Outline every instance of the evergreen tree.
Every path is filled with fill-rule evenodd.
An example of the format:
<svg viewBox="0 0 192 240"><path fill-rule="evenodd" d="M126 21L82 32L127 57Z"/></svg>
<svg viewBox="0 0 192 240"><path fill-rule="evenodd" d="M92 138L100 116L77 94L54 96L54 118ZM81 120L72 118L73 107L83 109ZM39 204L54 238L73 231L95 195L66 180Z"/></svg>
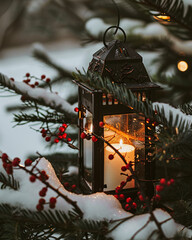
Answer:
<svg viewBox="0 0 192 240"><path fill-rule="evenodd" d="M100 220L83 217L87 213L81 204L82 200L71 197L53 181L47 181L55 175L51 170L48 174L48 165L40 154L31 167L33 156L25 161L25 166L20 165L20 159L16 158L12 159L5 153L1 153L2 167L0 175L1 189L10 189L10 191L22 191L24 182L17 175L17 170L25 180L32 184L39 181L40 186L37 191L41 200L45 198L47 189L52 191L56 194L47 201L39 200L36 207L37 211L31 210L9 201L2 201L0 208L0 239L104 239L115 238L114 232L126 221L143 213L149 213L150 219L134 233L130 239L138 239L140 232L148 226L151 221L156 224L156 229L152 228L148 240L157 232L159 239L167 239L174 236L167 236L163 230L162 225L167 222L174 220L188 228L191 228L192 211L191 206L191 195L192 173L191 163L192 157L191 104L191 59L192 7L184 5L182 0L131 0L119 1L117 7L113 2L97 0L93 3L88 1L80 1L77 5L89 10L91 18L81 19L76 4L72 1L54 1L45 5L49 9L54 6L53 11L57 12L59 7L64 9L75 23L70 25L70 30L77 33L77 22L83 39L83 43L101 42L103 33L100 29L94 31L90 26L102 20L106 27L116 23L117 19L113 17L118 5L122 20L128 18L130 22L134 23L132 27L124 25L128 41L131 47L144 53L150 51L157 53L154 63L157 67L155 73L151 76L153 80L159 83L163 88L155 98L171 105L157 104L154 112L154 104L148 100L144 103L138 100L132 92L123 87L113 83L108 79L103 79L97 74L79 71L73 73L59 66L43 51L39 49L34 51L34 57L57 70L57 76L51 80L44 75L39 78L27 73L22 84L1 74L0 77L0 86L4 90L21 95L22 106L16 106L10 110L21 109L20 113L13 116L17 125L32 123L40 124L36 129L50 146L58 144L66 144L75 151L71 154L66 153L45 156L52 164L60 181L67 190L77 193L81 193L77 176L72 176L65 174L70 166L77 164L77 134L78 130L77 123L77 108L74 110L74 105L77 101L77 93L65 100L53 92L54 84L75 79L97 89L110 94L125 106L131 106L136 112L142 113L149 121L159 123L154 132L155 138L153 145L153 161L156 161L158 172L156 181L160 183L156 187L157 194L151 199L147 198L137 175L130 164L128 168L138 183L140 194L133 200L137 207L126 210L132 211L133 215L117 220L107 217ZM153 209L162 207L170 212L172 217L159 220ZM71 208L52 210L57 206L59 198L68 203ZM103 141L103 137L92 135L100 141ZM124 199L119 199L123 206L125 206ZM28 109L32 109L33 113L28 114ZM175 236L175 239L181 239L181 236ZM117 149L117 154L124 160ZM110 196L106 197L106 201L109 202ZM154 34L157 28L159 35ZM117 38L123 39L118 33ZM50 209L46 208L48 203ZM44 211L44 207L49 210Z"/></svg>

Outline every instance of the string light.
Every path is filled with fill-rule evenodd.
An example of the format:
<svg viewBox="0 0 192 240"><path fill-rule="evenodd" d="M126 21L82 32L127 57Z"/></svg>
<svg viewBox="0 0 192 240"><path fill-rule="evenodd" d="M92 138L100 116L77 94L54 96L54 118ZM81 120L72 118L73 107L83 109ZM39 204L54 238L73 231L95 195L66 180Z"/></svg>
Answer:
<svg viewBox="0 0 192 240"><path fill-rule="evenodd" d="M155 19L159 20L163 20L170 21L171 17L170 19L170 16L164 15L157 15L159 16L154 16Z"/></svg>
<svg viewBox="0 0 192 240"><path fill-rule="evenodd" d="M187 71L188 67L188 66L187 62L183 61L179 61L177 65L179 71L183 72Z"/></svg>

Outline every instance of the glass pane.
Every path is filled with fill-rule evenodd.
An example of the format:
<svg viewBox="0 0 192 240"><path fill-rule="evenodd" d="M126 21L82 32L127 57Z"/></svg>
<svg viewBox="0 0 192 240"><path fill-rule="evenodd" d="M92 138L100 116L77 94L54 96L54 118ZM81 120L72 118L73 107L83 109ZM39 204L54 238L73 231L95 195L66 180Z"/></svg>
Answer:
<svg viewBox="0 0 192 240"><path fill-rule="evenodd" d="M127 162L131 161L135 163L134 167L138 173L139 177L142 178L144 177L144 171L145 149L145 120L144 116L139 114L133 113L128 114L114 115L110 115L104 116L104 121L105 125L104 132L104 136L105 140L109 141L116 149L118 149L125 158ZM125 165L121 158L116 154L114 152L109 146L105 145L104 154L104 183L106 186L105 190L109 191L115 189L122 181L126 179L126 176L122 175L121 167ZM133 180L130 182L128 182L125 188L135 188L135 181ZM115 156L111 161L108 157L111 153ZM131 173L127 170L126 174L131 175Z"/></svg>
<svg viewBox="0 0 192 240"><path fill-rule="evenodd" d="M84 139L83 143L84 159L84 177L89 186L92 187L92 149L92 141L90 140ZM91 133L92 131L93 126L92 115L89 111L86 110L85 112L85 116L83 124L84 130L85 128L86 133Z"/></svg>

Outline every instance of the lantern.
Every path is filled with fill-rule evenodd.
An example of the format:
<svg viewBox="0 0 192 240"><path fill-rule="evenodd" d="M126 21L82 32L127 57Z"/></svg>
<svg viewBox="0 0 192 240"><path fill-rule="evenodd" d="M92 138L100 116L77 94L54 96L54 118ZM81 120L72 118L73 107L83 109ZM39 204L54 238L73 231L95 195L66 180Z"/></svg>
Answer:
<svg viewBox="0 0 192 240"><path fill-rule="evenodd" d="M96 135L102 136L124 155L126 160L134 162L134 168L140 179L154 179L154 169L150 159L150 153L146 148L146 142L151 140L145 137L148 133L148 126L145 118L143 114L137 113L131 107L123 105L110 94L105 94L100 90L96 90L78 81L73 81L78 85L79 91L79 124L80 128L79 132L79 168L80 182L85 192L89 193L100 192L112 192L119 185L121 181L125 180L125 176L121 174L121 168L124 164L117 154L101 140L94 142L90 139L93 131ZM122 84L132 91L140 101L144 101L151 96L152 91L159 87L151 81L142 62L142 57L132 49L128 47L128 43L115 40L103 47L94 54L88 69L91 72L98 72L102 77L106 77L118 84ZM126 184L125 190L134 191L136 188L134 179ZM83 131L87 137L83 139L80 137ZM100 122L104 122L104 127L99 126ZM109 159L109 155L114 155L113 159Z"/></svg>

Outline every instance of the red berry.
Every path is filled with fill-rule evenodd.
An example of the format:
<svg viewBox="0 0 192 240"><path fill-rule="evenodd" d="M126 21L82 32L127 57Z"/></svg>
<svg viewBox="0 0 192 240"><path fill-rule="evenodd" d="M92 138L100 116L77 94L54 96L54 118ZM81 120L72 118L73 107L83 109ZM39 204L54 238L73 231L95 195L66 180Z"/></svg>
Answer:
<svg viewBox="0 0 192 240"><path fill-rule="evenodd" d="M32 87L30 88L35 88L35 85L33 84L29 85Z"/></svg>
<svg viewBox="0 0 192 240"><path fill-rule="evenodd" d="M133 201L132 206L135 210L137 208L137 204L134 202Z"/></svg>
<svg viewBox="0 0 192 240"><path fill-rule="evenodd" d="M5 169L7 173L8 174L12 174L13 172L12 164L7 164L6 169Z"/></svg>
<svg viewBox="0 0 192 240"><path fill-rule="evenodd" d="M93 142L97 142L99 140L94 136L92 136L92 140Z"/></svg>
<svg viewBox="0 0 192 240"><path fill-rule="evenodd" d="M41 197L45 197L46 196L46 192L43 192L42 189L39 193L39 194Z"/></svg>
<svg viewBox="0 0 192 240"><path fill-rule="evenodd" d="M127 203L132 203L133 201L129 196L126 200Z"/></svg>
<svg viewBox="0 0 192 240"><path fill-rule="evenodd" d="M142 196L141 194L138 196L140 201L143 202L144 200L143 194Z"/></svg>
<svg viewBox="0 0 192 240"><path fill-rule="evenodd" d="M160 195L156 194L154 198L156 201L160 201L161 198Z"/></svg>
<svg viewBox="0 0 192 240"><path fill-rule="evenodd" d="M112 154L111 154L108 156L109 160L113 160L114 159L114 155Z"/></svg>
<svg viewBox="0 0 192 240"><path fill-rule="evenodd" d="M13 81L14 81L14 78L11 77L10 80Z"/></svg>
<svg viewBox="0 0 192 240"><path fill-rule="evenodd" d="M38 86L39 84L40 83L36 81L35 84L35 86Z"/></svg>
<svg viewBox="0 0 192 240"><path fill-rule="evenodd" d="M8 155L5 153L3 153L1 157L3 162L6 162L4 161L8 160Z"/></svg>
<svg viewBox="0 0 192 240"><path fill-rule="evenodd" d="M99 126L103 128L104 126L104 122L100 121L99 124Z"/></svg>
<svg viewBox="0 0 192 240"><path fill-rule="evenodd" d="M43 187L42 190L43 192L47 192L48 191L47 187Z"/></svg>
<svg viewBox="0 0 192 240"><path fill-rule="evenodd" d="M76 189L76 185L74 184L70 187L72 187L72 189Z"/></svg>
<svg viewBox="0 0 192 240"><path fill-rule="evenodd" d="M49 206L52 210L53 209L55 208L55 204L51 204L50 202Z"/></svg>
<svg viewBox="0 0 192 240"><path fill-rule="evenodd" d="M55 204L57 201L58 200L54 197L51 197L49 201L50 204Z"/></svg>
<svg viewBox="0 0 192 240"><path fill-rule="evenodd" d="M85 139L87 135L85 134L87 133L83 132L81 134L81 138L84 139Z"/></svg>
<svg viewBox="0 0 192 240"><path fill-rule="evenodd" d="M131 209L130 205L128 204L125 205L125 210L130 211Z"/></svg>
<svg viewBox="0 0 192 240"><path fill-rule="evenodd" d="M175 180L174 179L170 179L170 183L173 184L175 183Z"/></svg>
<svg viewBox="0 0 192 240"><path fill-rule="evenodd" d="M161 178L160 180L160 184L163 185L167 184L166 183L166 179L165 178Z"/></svg>
<svg viewBox="0 0 192 240"><path fill-rule="evenodd" d="M59 139L55 138L57 139L54 139L54 142L57 143L59 142Z"/></svg>
<svg viewBox="0 0 192 240"><path fill-rule="evenodd" d="M118 194L120 192L121 188L120 186L117 186L115 190L116 193Z"/></svg>
<svg viewBox="0 0 192 240"><path fill-rule="evenodd" d="M43 205L43 203L44 205L46 201L44 200L46 199L41 198L39 200L39 204Z"/></svg>
<svg viewBox="0 0 192 240"><path fill-rule="evenodd" d="M43 128L41 131L41 133L46 133L48 131Z"/></svg>
<svg viewBox="0 0 192 240"><path fill-rule="evenodd" d="M31 166L32 162L32 160L30 159L26 159L25 162L25 166Z"/></svg>
<svg viewBox="0 0 192 240"><path fill-rule="evenodd" d="M64 124L61 125L65 128L69 127L68 126L68 125L64 123Z"/></svg>
<svg viewBox="0 0 192 240"><path fill-rule="evenodd" d="M42 204L38 204L36 207L36 208L38 211L42 211L44 208Z"/></svg>
<svg viewBox="0 0 192 240"><path fill-rule="evenodd" d="M156 188L157 193L158 192L162 191L164 187L161 185L157 185Z"/></svg>
<svg viewBox="0 0 192 240"><path fill-rule="evenodd" d="M74 110L75 112L79 112L79 108L75 107Z"/></svg>
<svg viewBox="0 0 192 240"><path fill-rule="evenodd" d="M45 79L47 77L45 75L41 75L41 79Z"/></svg>
<svg viewBox="0 0 192 240"><path fill-rule="evenodd" d="M42 188L42 189L39 193L39 194L41 197L45 197L46 196L47 188L46 187Z"/></svg>
<svg viewBox="0 0 192 240"><path fill-rule="evenodd" d="M112 195L117 199L119 199L119 197L116 193L116 195Z"/></svg>
<svg viewBox="0 0 192 240"><path fill-rule="evenodd" d="M50 78L47 78L46 81L48 83L51 81Z"/></svg>
<svg viewBox="0 0 192 240"><path fill-rule="evenodd" d="M125 197L124 194L120 194L119 196L119 200L124 200Z"/></svg>
<svg viewBox="0 0 192 240"><path fill-rule="evenodd" d="M171 182L169 181L167 181L167 186L170 186L171 184Z"/></svg>
<svg viewBox="0 0 192 240"><path fill-rule="evenodd" d="M42 137L45 138L46 137L46 133L42 133Z"/></svg>
<svg viewBox="0 0 192 240"><path fill-rule="evenodd" d="M67 138L68 143L69 142L73 140L71 138Z"/></svg>
<svg viewBox="0 0 192 240"><path fill-rule="evenodd" d="M61 135L59 135L58 138L60 140L64 137Z"/></svg>
<svg viewBox="0 0 192 240"><path fill-rule="evenodd" d="M67 135L67 133L65 133L61 136L65 139L66 139Z"/></svg>
<svg viewBox="0 0 192 240"><path fill-rule="evenodd" d="M51 137L46 137L45 139L48 143L51 139Z"/></svg>
<svg viewBox="0 0 192 240"><path fill-rule="evenodd" d="M33 174L32 176L29 177L31 178L29 178L31 182L35 182L36 178Z"/></svg>
<svg viewBox="0 0 192 240"><path fill-rule="evenodd" d="M59 127L59 131L62 132L66 131L65 130L63 127Z"/></svg>
<svg viewBox="0 0 192 240"><path fill-rule="evenodd" d="M30 75L30 73L26 73L26 75L24 76L29 77Z"/></svg>
<svg viewBox="0 0 192 240"><path fill-rule="evenodd" d="M126 166L122 166L121 169L122 171L126 171L127 170Z"/></svg>

